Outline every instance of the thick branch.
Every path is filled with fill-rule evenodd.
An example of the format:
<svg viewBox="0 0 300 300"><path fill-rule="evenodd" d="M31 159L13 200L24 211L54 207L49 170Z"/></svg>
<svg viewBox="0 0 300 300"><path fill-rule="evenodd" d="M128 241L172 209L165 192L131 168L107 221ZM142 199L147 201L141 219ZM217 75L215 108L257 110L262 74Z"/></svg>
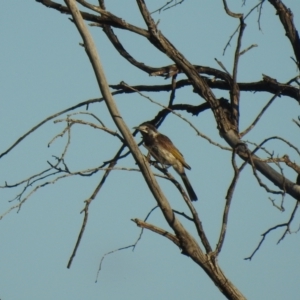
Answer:
<svg viewBox="0 0 300 300"><path fill-rule="evenodd" d="M293 15L290 9L287 8L282 2L283 1L275 0L269 0L269 2L273 5L276 10L282 24L286 32L286 36L288 37L293 48L294 52L297 62L298 67L300 70L300 38L293 21Z"/></svg>
<svg viewBox="0 0 300 300"><path fill-rule="evenodd" d="M300 186L286 178L276 171L266 163L260 160L256 155L252 155L252 160L255 168L267 178L275 185L286 192L287 194L291 195L294 199L299 200L300 198ZM235 147L242 142L240 140L233 131L228 131L223 137L231 147ZM239 148L238 155L244 160L250 163L249 158L248 150L245 145L244 152L240 146Z"/></svg>
<svg viewBox="0 0 300 300"><path fill-rule="evenodd" d="M298 102L300 102L300 98L299 89L290 85L273 81L272 82L268 80L264 76L264 80L250 83L237 83L239 87L240 91L254 92L268 92L272 94L276 94L290 97L294 99ZM172 90L172 84L166 84L164 85L143 85L133 86L133 88L142 92L144 91L153 92L159 92L164 91L168 92ZM221 80L212 80L207 78L203 78L206 82L209 87L215 89L230 90L230 85L228 82ZM190 81L186 79L176 81L176 89L192 85ZM123 92L127 93L131 93L135 92L132 89L126 88L121 84L117 85L110 85L111 88L116 89L123 89Z"/></svg>

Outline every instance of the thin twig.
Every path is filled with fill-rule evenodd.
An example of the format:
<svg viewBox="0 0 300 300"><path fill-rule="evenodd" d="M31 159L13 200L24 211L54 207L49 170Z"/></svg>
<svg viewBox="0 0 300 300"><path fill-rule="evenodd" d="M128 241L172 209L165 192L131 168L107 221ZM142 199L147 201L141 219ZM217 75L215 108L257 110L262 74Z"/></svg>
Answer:
<svg viewBox="0 0 300 300"><path fill-rule="evenodd" d="M96 280L95 282L97 282L100 272L102 268L102 264L106 256L114 253L120 251L125 250L131 248L133 252L142 236L144 229L145 228L142 228L138 238L137 239L134 244L119 248L108 252L103 255L100 261L99 266L97 273ZM158 206L155 206L155 207L151 209L144 220L145 223L146 221L154 210L158 208Z"/></svg>
<svg viewBox="0 0 300 300"><path fill-rule="evenodd" d="M175 0L175 2L175 4L169 6L167 5L171 4L174 0L169 0L169 1L159 8L155 10L152 12L150 13L153 14L157 12L161 13L161 11L164 11L171 8L176 6L184 2L186 0L180 0L178 3L177 0Z"/></svg>
<svg viewBox="0 0 300 300"><path fill-rule="evenodd" d="M251 164L253 172L254 175L257 180L257 181L261 187L263 187L268 193L284 195L286 193L281 191L276 191L271 189L265 184L262 181L258 175L256 171L255 165L254 164L251 152L249 150L248 154L249 160Z"/></svg>
<svg viewBox="0 0 300 300"><path fill-rule="evenodd" d="M257 44L253 44L251 45L245 49L240 52L239 55L240 56L241 56L247 52L248 51L255 47L259 47L258 46Z"/></svg>
<svg viewBox="0 0 300 300"><path fill-rule="evenodd" d="M73 106L56 113L48 117L33 127L27 132L19 138L18 138L16 142L14 142L12 146L7 149L7 150L0 154L0 158L7 154L24 139L44 124L53 119L65 113L73 110L83 106L88 106L89 104L101 102L105 99L102 97L103 98L98 98L85 101L77 104ZM112 93L113 95L120 94L120 91L116 91ZM121 93L123 92L122 90Z"/></svg>
<svg viewBox="0 0 300 300"><path fill-rule="evenodd" d="M114 169L115 165L116 165L119 158L119 157L124 149L122 146L116 154L113 161L110 163L109 168L105 172L101 180L92 194L89 199L85 200L85 206L81 213L84 212L84 217L80 232L79 233L75 246L68 263L67 268L70 268L71 265L74 257L75 257L76 253L81 241L83 234L85 230L88 219L89 209L89 207L91 203L95 198L104 184L106 180L112 169Z"/></svg>
<svg viewBox="0 0 300 300"><path fill-rule="evenodd" d="M137 219L132 219L133 222L137 224L137 226L147 229L160 235L165 237L171 241L176 245L179 247L181 246L180 243L179 239L173 234L172 234L164 229L163 229L152 224L148 223L136 218Z"/></svg>
<svg viewBox="0 0 300 300"><path fill-rule="evenodd" d="M111 167L106 168L96 167L98 168L87 169L82 171L70 172L64 171L60 169L59 171L61 172L65 172L66 173L60 176L59 176L52 180L43 183L37 186L26 196L16 205L13 206L8 209L4 214L0 215L0 220L11 211L15 209L19 209L17 210L19 211L21 207L28 198L39 189L47 185L51 184L55 184L58 180L69 177L74 176L81 176L84 174L94 174L101 170L104 171L116 170L123 171L129 171L140 172L140 169L129 168L123 167L117 167L109 168ZM159 177L163 178L167 178L166 177L159 174L155 174L153 175ZM54 173L50 175L53 175L57 173Z"/></svg>
<svg viewBox="0 0 300 300"><path fill-rule="evenodd" d="M226 50L229 46L231 41L234 36L238 31L240 27L240 25L239 25L232 34L229 39L223 50L223 55L225 55ZM255 10L255 8L259 7L265 0L260 1L257 5L256 5L252 8L251 8L249 12L245 15L244 20L246 20L249 15Z"/></svg>
<svg viewBox="0 0 300 300"><path fill-rule="evenodd" d="M283 89L279 91L273 96L272 97L263 108L261 111L250 125L244 131L240 133L240 136L241 138L254 128L254 127L258 122L261 118L262 116L265 112L270 106L277 97L281 95L284 89L283 87ZM298 76L291 78L287 83L284 84L289 85L295 81Z"/></svg>
<svg viewBox="0 0 300 300"><path fill-rule="evenodd" d="M284 227L286 227L286 230L278 241L277 244L278 244L283 240L287 233L290 233L290 225L294 218L296 212L299 206L299 201L296 201L296 203L292 213L289 219L286 223L279 224L275 226L270 228L265 232L262 234L262 238L255 250L254 250L250 256L245 258L245 260L251 260L255 254L260 248L267 235L272 231L279 228Z"/></svg>
<svg viewBox="0 0 300 300"><path fill-rule="evenodd" d="M173 208L173 212L177 214L182 216L188 220L194 222L194 219L190 217L183 212L180 212L174 209Z"/></svg>
<svg viewBox="0 0 300 300"><path fill-rule="evenodd" d="M89 199L85 200L85 206L81 213L84 212L84 216L82 224L76 243L72 253L69 259L67 266L67 268L70 268L73 260L75 256L85 230L88 219L89 213L89 207L90 203L94 200L100 189L102 185L103 177L102 179L98 185ZM105 175L106 174L110 172L111 171L106 171ZM103 178L105 176L104 174Z"/></svg>
<svg viewBox="0 0 300 300"><path fill-rule="evenodd" d="M226 74L230 76L231 79L231 76L229 72L225 67L223 63L216 58L215 59L215 60L224 71L226 73L228 73Z"/></svg>
<svg viewBox="0 0 300 300"><path fill-rule="evenodd" d="M91 126L91 127L102 130L114 136L119 138L122 143L124 142L124 140L122 136L115 131L111 130L106 127L100 126L93 123L88 122L78 119L57 119L59 120L55 120L54 123L65 122L67 122L71 124L75 123L85 125Z"/></svg>
<svg viewBox="0 0 300 300"><path fill-rule="evenodd" d="M299 206L299 201L296 201L295 206L291 215L290 218L286 224L286 229L282 236L281 237L278 241L277 244L278 244L284 239L287 234L287 233L291 233L290 226L290 225L294 218L297 210Z"/></svg>
<svg viewBox="0 0 300 300"><path fill-rule="evenodd" d="M244 258L244 260L251 260L255 254L260 248L267 235L272 231L278 228L286 226L286 224L281 224L277 225L273 227L268 229L267 231L262 234L262 238L257 247L256 248L249 257Z"/></svg>

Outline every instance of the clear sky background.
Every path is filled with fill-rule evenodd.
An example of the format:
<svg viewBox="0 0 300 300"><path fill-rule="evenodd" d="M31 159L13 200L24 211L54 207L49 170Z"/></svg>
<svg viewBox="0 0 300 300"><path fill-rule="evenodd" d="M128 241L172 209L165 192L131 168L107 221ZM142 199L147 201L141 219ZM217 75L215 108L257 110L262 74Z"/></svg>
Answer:
<svg viewBox="0 0 300 300"><path fill-rule="evenodd" d="M151 232L145 232L135 251L127 250L117 252L105 258L96 284L95 282L101 257L108 252L134 243L141 232L130 219L135 218L143 219L156 204L138 172L113 171L103 189L91 205L88 226L70 270L66 268L82 223L84 202L92 193L102 176L100 172L92 177L73 177L62 180L38 190L25 202L18 214L15 209L0 221L0 300L32 299L225 299L203 271L166 239ZM101 96L91 66L83 48L79 45L82 41L74 25L67 17L34 1L3 1L0 14L1 54L0 58L1 106L0 115L1 153L29 129L48 116L83 101ZM279 205L281 197L267 194L257 183L249 166L242 174L233 199L225 243L219 258L220 266L228 277L248 299L297 299L300 293L299 274L300 266L299 253L300 247L299 234L289 235L277 246L284 229L276 230L269 235L251 262L243 260L255 249L264 231L277 224L287 221L295 204L294 200L287 195L284 202L285 212L279 212L267 198L272 196ZM222 1L186 1L182 4L163 13L154 15L155 20L160 19L159 28L191 63L219 68L214 59L219 59L231 72L236 40L236 36L223 57L223 49L239 22L227 16L223 9ZM170 115L160 130L170 137L192 167L188 174L200 200L195 204L212 246L216 244L219 233L226 192L233 175L229 152L224 152L197 136L188 124ZM259 45L240 58L238 81L260 81L263 73L284 83L297 75L292 49L273 7L266 1L261 19L262 32L258 28L256 11L249 17L242 44L242 50L254 43ZM48 148L48 143L63 130L64 124L51 121L35 132L0 160L0 185L13 184L48 167L47 161L56 162L52 155L60 155L66 143L66 137L59 138ZM72 171L96 167L114 156L119 147L118 139L86 126L75 125L72 132L71 145L65 161ZM299 130L291 119L300 116L299 105L294 99L282 97L277 99L256 127L245 139L258 143L267 137L275 135L284 137L299 147ZM162 78L150 77L145 73L136 69L120 57L100 28L92 27L91 31L95 40L110 84L116 84L123 80L130 85L170 83ZM128 32L115 30L124 46L136 59L154 67L172 64L170 60L142 38ZM155 116L160 107L137 95L115 96L122 115L130 128ZM272 95L248 93L241 94L241 128L245 129ZM107 10L135 25L145 28L135 1L106 0ZM225 146L224 141L220 138L211 112L207 111L196 117L183 113L199 130ZM159 179L164 191L175 209L186 212L183 201L172 184ZM8 202L22 191L22 186L15 189L1 189L0 216L17 201ZM178 91L175 102L199 105L202 101L189 87ZM111 130L116 130L103 103L91 105L88 111L95 113ZM297 154L282 143L272 142L267 148L277 155L289 154L292 160L299 162ZM243 1L227 0L232 11L245 13L258 2L249 0L242 6ZM295 24L300 30L300 1L284 0L285 4L293 10ZM169 229L160 212L156 210L149 219L150 223ZM168 103L169 93L147 94L164 105ZM119 163L119 167L136 167L130 156ZM152 9L158 8L167 1L147 1ZM292 228L297 231L300 221L300 216L296 215ZM216 96L230 98L227 91L215 91ZM286 176L294 181L297 174L285 169ZM190 224L182 220L190 230L195 231ZM89 116L83 116L84 120L93 121ZM267 180L262 180L274 188Z"/></svg>

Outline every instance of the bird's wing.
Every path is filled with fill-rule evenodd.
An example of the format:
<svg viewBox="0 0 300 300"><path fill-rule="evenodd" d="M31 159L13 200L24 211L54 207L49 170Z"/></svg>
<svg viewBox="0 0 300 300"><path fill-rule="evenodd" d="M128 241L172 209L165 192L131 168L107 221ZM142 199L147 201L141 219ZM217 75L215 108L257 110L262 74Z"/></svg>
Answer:
<svg viewBox="0 0 300 300"><path fill-rule="evenodd" d="M165 149L169 151L173 156L181 162L184 167L190 170L191 168L185 161L183 156L180 152L174 145L170 139L166 136L162 134L160 134L156 137L158 141L158 142L163 144Z"/></svg>

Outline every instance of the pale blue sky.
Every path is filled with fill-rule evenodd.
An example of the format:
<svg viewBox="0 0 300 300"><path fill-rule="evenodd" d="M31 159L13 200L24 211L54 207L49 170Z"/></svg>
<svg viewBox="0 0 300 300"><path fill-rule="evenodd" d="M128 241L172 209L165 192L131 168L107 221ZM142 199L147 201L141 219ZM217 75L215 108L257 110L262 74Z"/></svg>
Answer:
<svg viewBox="0 0 300 300"><path fill-rule="evenodd" d="M91 205L88 226L70 270L66 268L80 229L83 216L80 212L102 176L68 178L39 190L24 204L18 214L14 210L0 221L0 300L66 299L225 299L203 271L166 239L146 230L134 253L130 250L120 251L105 258L97 284L95 280L101 257L107 252L134 243L141 232L130 219L144 218L155 203L140 173L115 170L109 177L102 191ZM1 102L0 118L2 139L0 153L4 151L20 136L49 115L88 99L100 97L100 92L84 49L79 45L82 41L74 25L63 15L36 2L11 0L2 2L0 22L0 33L2 37L0 62ZM272 226L287 221L295 201L287 195L284 203L286 210L283 214L274 208L268 199L269 195L258 185L248 166L242 174L233 199L225 244L219 258L220 266L228 277L248 299L296 299L300 292L299 277L299 234L288 235L281 244L275 245L284 231L278 230L270 234L251 262L243 260L256 248L262 233ZM221 1L186 1L182 5L154 17L163 33L194 64L219 68L214 59L219 59L231 72L236 38L223 57L223 49L238 22L225 14ZM170 115L160 130L170 137L193 168L187 173L200 199L195 205L213 247L216 243L219 233L225 195L233 175L229 153L221 151L196 135L189 125ZM256 11L247 20L242 49L254 43L259 45L240 58L239 81L260 81L263 73L284 83L298 74L291 58L293 51L272 6L266 1L261 21L262 32L258 31ZM49 141L63 130L64 124L55 124L51 121L38 130L0 160L0 185L15 183L48 167L47 161L56 162L51 155L60 155L67 139L59 138L48 148ZM72 171L99 166L102 162L112 158L119 147L117 139L97 130L78 125L73 128L71 144L66 160ZM268 136L276 135L284 137L299 146L299 130L291 120L299 115L299 104L293 99L282 97L277 99L254 130L245 139L258 143ZM134 68L119 56L100 28L92 27L91 31L95 39L109 83L116 84L123 80L129 84L166 84L165 79L152 77ZM159 108L137 94L114 97L125 120L131 128L155 116ZM115 30L124 46L137 59L155 68L172 62L142 38L127 32ZM246 128L264 104L272 97L268 94L241 93L241 129ZM131 23L145 28L135 1L106 0L107 9ZM226 144L219 136L211 113L207 111L196 117L182 113L201 131L220 143ZM163 180L158 180L175 209L182 211L186 209L174 186ZM10 202L22 189L1 189L0 215L17 202ZM198 104L203 102L189 87L178 91L175 102ZM116 130L103 103L91 105L89 111L94 113L111 129ZM295 152L281 143L273 142L267 147L277 155L289 154L293 161L300 162ZM233 11L246 13L257 1L248 0L242 8L242 1L232 0L227 2ZM300 29L300 1L284 0L285 4L292 9L296 26ZM157 209L150 217L149 222L168 229L160 213ZM168 103L169 93L147 94L164 105ZM119 163L120 167L136 167L130 156ZM285 169L288 178L295 181L296 173ZM153 9L167 1L150 1ZM214 91L217 96L229 97L227 91ZM299 226L300 218L298 214L293 223L294 231ZM194 230L190 223L186 223L187 228ZM278 204L281 197L274 196Z"/></svg>

